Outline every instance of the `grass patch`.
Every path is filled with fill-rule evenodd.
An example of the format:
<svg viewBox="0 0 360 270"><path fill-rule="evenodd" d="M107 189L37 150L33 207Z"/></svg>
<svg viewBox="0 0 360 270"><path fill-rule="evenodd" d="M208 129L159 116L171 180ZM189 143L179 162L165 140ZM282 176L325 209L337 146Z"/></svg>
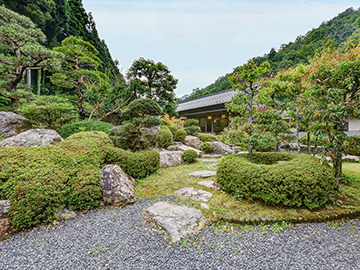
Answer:
<svg viewBox="0 0 360 270"><path fill-rule="evenodd" d="M277 205L268 205L259 201L249 201L241 198L237 199L231 195L222 191L207 188L198 184L199 181L210 180L217 181L216 176L203 179L198 179L187 176L194 171L208 170L209 163L204 163L196 160L196 162L158 170L157 173L151 175L137 182L136 195L139 198L155 199L160 197L169 196L177 196L179 205L188 202L189 206L201 209L200 202L193 201L186 201L174 192L184 187L192 187L204 190L212 193L213 197L210 201L206 202L210 208L209 210L202 210L206 218L211 221L218 221L218 218L222 216L230 217L234 216L238 217L250 217L254 216L261 217L284 217L293 216L298 217L318 213L330 213L335 210L344 209L355 207L360 209L360 186L355 185L349 186L342 184L339 193L340 197L321 208L317 208L310 210L304 207L293 207ZM344 173L355 177L360 181L360 163L344 163Z"/></svg>

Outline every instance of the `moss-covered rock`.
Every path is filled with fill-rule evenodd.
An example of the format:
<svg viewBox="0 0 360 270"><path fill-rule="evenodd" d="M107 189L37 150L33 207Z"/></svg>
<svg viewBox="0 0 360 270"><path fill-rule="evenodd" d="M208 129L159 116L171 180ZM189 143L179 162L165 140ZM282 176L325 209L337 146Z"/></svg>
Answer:
<svg viewBox="0 0 360 270"><path fill-rule="evenodd" d="M326 203L329 199L334 189L336 181L333 176L332 169L327 163L322 163L318 158L307 155L297 155L285 153L270 152L272 153L260 153L232 155L221 159L217 171L218 180L222 190L234 195L251 200L261 200L268 204L274 205L279 203L290 206L305 206L311 209L318 207ZM278 161L287 161L277 164L273 164Z"/></svg>

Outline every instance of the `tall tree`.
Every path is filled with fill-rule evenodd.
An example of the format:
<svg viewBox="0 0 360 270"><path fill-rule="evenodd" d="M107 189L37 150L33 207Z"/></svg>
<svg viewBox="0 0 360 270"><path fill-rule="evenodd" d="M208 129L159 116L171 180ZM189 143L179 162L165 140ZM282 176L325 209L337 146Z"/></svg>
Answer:
<svg viewBox="0 0 360 270"><path fill-rule="evenodd" d="M254 97L259 93L260 87L259 83L261 78L269 69L270 65L267 61L259 65L254 62L250 60L245 64L235 69L234 73L230 74L228 78L231 83L233 90L237 92L235 96L232 98L231 102L226 105L231 111L239 114L243 121L247 120L248 124L251 126L254 120L254 114L255 106ZM248 150L251 154L253 147L250 140L248 142ZM250 127L248 134L251 136L252 132Z"/></svg>
<svg viewBox="0 0 360 270"><path fill-rule="evenodd" d="M34 23L29 18L20 15L0 5L0 95L11 99L11 105L14 109L18 107L20 97L26 94L19 86L28 69L36 70L44 68L53 68L58 66L61 53L52 51L41 45L46 40L45 36L40 29L36 27Z"/></svg>
<svg viewBox="0 0 360 270"><path fill-rule="evenodd" d="M313 119L326 124L325 132L328 135L329 143L326 148L332 159L334 168L334 173L337 180L337 188L342 169L342 155L347 152L344 143L347 140L347 136L344 132L345 125L349 119L360 117L360 45L348 47L344 53L331 49L323 50L319 56L310 60L309 73L309 80L312 85L308 92L309 97L314 101L314 110L311 114Z"/></svg>
<svg viewBox="0 0 360 270"><path fill-rule="evenodd" d="M156 63L150 59L139 58L133 62L131 66L127 72L126 76L129 81L129 83L133 85L133 92L134 98L138 98L143 97L155 100L163 108L164 112L169 114L170 116L174 115L176 110L175 95L175 91L178 80L171 75L171 72L167 66L160 62Z"/></svg>
<svg viewBox="0 0 360 270"><path fill-rule="evenodd" d="M81 38L71 36L62 41L62 46L54 48L54 51L60 52L65 56L62 60L62 69L55 72L50 78L52 83L67 88L74 88L78 99L73 101L78 105L80 120L85 120L85 111L82 102L84 98L83 90L87 87L84 85L92 80L97 80L101 76L99 72L92 69L99 66L101 62L97 56L99 52L90 43L85 41Z"/></svg>

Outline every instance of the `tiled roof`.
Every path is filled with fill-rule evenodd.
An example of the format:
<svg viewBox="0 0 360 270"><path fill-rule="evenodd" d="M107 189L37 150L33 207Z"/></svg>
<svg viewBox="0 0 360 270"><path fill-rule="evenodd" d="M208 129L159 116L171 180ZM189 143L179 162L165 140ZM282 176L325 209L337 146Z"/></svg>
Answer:
<svg viewBox="0 0 360 270"><path fill-rule="evenodd" d="M209 95L191 100L185 102L179 103L179 105L177 109L177 112L186 111L188 110L200 108L214 105L223 104L230 101L233 96L235 96L235 92L231 89L219 92Z"/></svg>

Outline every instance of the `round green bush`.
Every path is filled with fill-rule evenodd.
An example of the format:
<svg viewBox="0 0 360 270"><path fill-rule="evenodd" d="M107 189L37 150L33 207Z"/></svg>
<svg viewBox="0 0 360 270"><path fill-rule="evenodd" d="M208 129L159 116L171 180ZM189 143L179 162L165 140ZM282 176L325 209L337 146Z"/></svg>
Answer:
<svg viewBox="0 0 360 270"><path fill-rule="evenodd" d="M238 154L225 157L219 162L217 174L221 189L236 196L251 200L261 200L268 204L274 205L279 204L290 206L305 206L311 209L324 205L330 198L335 186L336 181L333 175L332 168L326 163L315 157L307 155L298 155L286 153L272 152L268 153ZM276 164L277 161L287 161Z"/></svg>
<svg viewBox="0 0 360 270"><path fill-rule="evenodd" d="M187 149L189 150L185 150L182 154L182 158L185 163L190 163L195 162L198 157L198 155L196 151L191 149Z"/></svg>
<svg viewBox="0 0 360 270"><path fill-rule="evenodd" d="M80 121L63 125L59 130L58 132L61 137L66 138L73 134L80 132L91 131L101 131L106 132L113 128L114 127L112 124L105 122L92 120L88 121L83 120L85 121Z"/></svg>
<svg viewBox="0 0 360 270"><path fill-rule="evenodd" d="M211 142L218 141L221 139L216 136L216 135L204 133L199 133L196 135L201 141L206 142Z"/></svg>
<svg viewBox="0 0 360 270"><path fill-rule="evenodd" d="M179 128L175 126L167 126L173 135L174 138L176 133L179 129Z"/></svg>
<svg viewBox="0 0 360 270"><path fill-rule="evenodd" d="M175 141L180 141L184 143L185 138L187 135L186 131L181 129L182 130L178 130L175 134Z"/></svg>
<svg viewBox="0 0 360 270"><path fill-rule="evenodd" d="M158 146L161 148L166 148L173 144L173 135L169 128L166 126L161 126L160 130L157 131L156 134L159 138L158 139Z"/></svg>
<svg viewBox="0 0 360 270"><path fill-rule="evenodd" d="M209 142L205 142L203 143L199 146L199 150L200 150L208 154L213 152L213 145Z"/></svg>

